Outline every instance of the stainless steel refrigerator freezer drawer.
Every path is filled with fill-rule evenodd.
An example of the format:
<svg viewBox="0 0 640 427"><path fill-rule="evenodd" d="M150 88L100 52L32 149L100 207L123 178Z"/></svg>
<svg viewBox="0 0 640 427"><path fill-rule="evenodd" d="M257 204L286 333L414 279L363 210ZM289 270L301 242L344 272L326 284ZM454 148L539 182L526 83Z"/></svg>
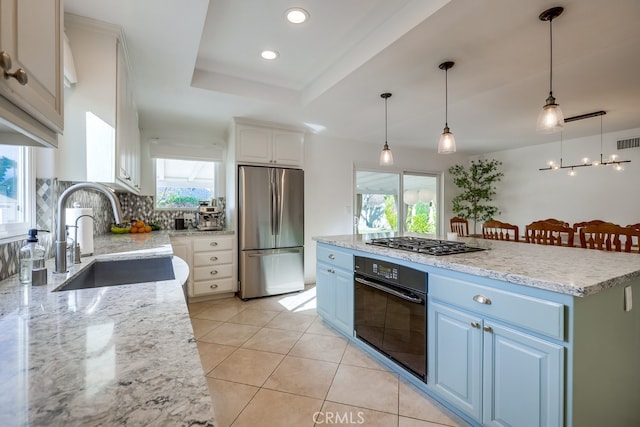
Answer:
<svg viewBox="0 0 640 427"><path fill-rule="evenodd" d="M304 250L302 246L297 248L242 251L240 258L240 281L241 285L240 296L244 299L270 295L274 295L303 290L304 286Z"/></svg>

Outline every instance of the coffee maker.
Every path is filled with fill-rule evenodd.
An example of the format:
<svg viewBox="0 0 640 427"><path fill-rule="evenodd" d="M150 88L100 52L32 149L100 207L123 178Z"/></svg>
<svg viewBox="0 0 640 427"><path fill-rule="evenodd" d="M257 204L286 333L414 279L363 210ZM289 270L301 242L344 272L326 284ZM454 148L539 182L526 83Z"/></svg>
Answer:
<svg viewBox="0 0 640 427"><path fill-rule="evenodd" d="M223 226L223 216L224 214L218 206L210 206L206 203L201 202L198 211L198 222L197 229L203 231L222 230Z"/></svg>

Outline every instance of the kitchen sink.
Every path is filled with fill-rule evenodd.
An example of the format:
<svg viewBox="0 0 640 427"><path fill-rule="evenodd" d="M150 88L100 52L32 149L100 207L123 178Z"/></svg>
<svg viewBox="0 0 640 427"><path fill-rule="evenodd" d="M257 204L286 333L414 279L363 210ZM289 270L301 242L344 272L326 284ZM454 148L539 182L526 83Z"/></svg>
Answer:
<svg viewBox="0 0 640 427"><path fill-rule="evenodd" d="M159 258L149 258L125 260L103 261L96 261L67 283L55 291L63 291L138 283L159 281L175 279L171 257L163 257Z"/></svg>

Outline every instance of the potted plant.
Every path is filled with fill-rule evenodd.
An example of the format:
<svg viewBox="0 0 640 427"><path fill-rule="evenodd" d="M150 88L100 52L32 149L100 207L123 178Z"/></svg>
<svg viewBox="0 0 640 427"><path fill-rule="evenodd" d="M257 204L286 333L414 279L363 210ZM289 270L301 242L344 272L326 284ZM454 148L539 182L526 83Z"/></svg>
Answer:
<svg viewBox="0 0 640 427"><path fill-rule="evenodd" d="M452 199L452 210L458 216L464 219L473 220L473 235L477 235L477 222L491 220L495 215L500 213L498 208L490 204L491 200L496 193L495 183L500 181L504 174L497 169L502 163L501 161L481 159L476 161L471 161L471 166L467 169L461 165L455 165L449 168L449 173L453 175L455 185L463 191Z"/></svg>

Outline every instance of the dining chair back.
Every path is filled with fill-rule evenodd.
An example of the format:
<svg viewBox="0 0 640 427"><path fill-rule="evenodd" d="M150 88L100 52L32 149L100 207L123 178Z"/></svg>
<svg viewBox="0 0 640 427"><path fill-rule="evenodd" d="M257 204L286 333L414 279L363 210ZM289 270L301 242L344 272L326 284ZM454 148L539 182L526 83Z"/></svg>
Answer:
<svg viewBox="0 0 640 427"><path fill-rule="evenodd" d="M570 224L567 222L552 218L548 218L548 219L536 221L534 222L544 222L562 226L565 227L570 227Z"/></svg>
<svg viewBox="0 0 640 427"><path fill-rule="evenodd" d="M528 243L547 245L565 246L574 247L574 233L573 229L569 227L567 222L565 227L561 221L554 222L556 223L545 221L535 221L525 227L525 241Z"/></svg>
<svg viewBox="0 0 640 427"><path fill-rule="evenodd" d="M622 227L618 225L610 223L580 227L580 243L582 248L603 250L607 251L628 252L640 253L640 247L637 245L640 238L640 230L629 227Z"/></svg>
<svg viewBox="0 0 640 427"><path fill-rule="evenodd" d="M495 220L491 220L483 223L482 230L483 238L488 239L496 240L515 241L519 241L519 230L518 226L511 224Z"/></svg>
<svg viewBox="0 0 640 427"><path fill-rule="evenodd" d="M456 217L450 218L450 224L451 232L457 233L460 236L469 236L469 225L467 220L462 218Z"/></svg>
<svg viewBox="0 0 640 427"><path fill-rule="evenodd" d="M603 224L608 223L605 221L596 219L594 220L574 223L572 227L574 231L575 234L579 234L580 228L587 226L590 226Z"/></svg>

